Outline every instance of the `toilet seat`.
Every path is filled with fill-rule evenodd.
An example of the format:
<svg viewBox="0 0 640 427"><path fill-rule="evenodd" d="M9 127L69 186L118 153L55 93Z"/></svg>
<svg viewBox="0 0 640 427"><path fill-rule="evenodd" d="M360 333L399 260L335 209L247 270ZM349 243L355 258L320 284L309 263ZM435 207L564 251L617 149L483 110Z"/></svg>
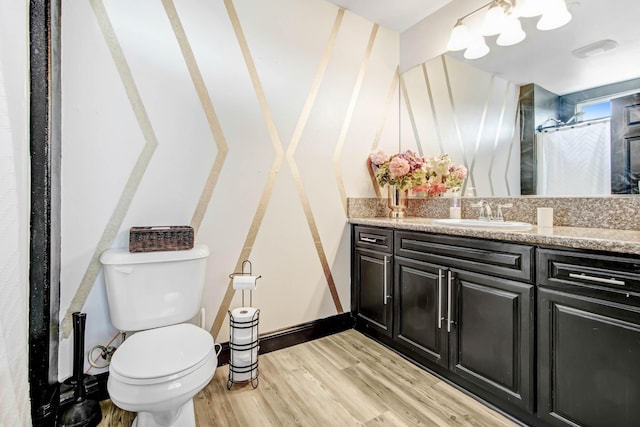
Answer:
<svg viewBox="0 0 640 427"><path fill-rule="evenodd" d="M217 356L213 351L204 361L193 369L189 369L171 377L176 377L171 380L164 378L157 378L149 380L134 380L111 373L108 378L107 387L110 398L115 405L130 412L163 412L176 409L189 401L209 383L215 372L217 365Z"/></svg>
<svg viewBox="0 0 640 427"><path fill-rule="evenodd" d="M210 333L192 324L178 324L139 332L124 341L113 355L110 366L110 375L122 383L141 385L163 383L185 376L198 369L209 360L214 352L214 340Z"/></svg>

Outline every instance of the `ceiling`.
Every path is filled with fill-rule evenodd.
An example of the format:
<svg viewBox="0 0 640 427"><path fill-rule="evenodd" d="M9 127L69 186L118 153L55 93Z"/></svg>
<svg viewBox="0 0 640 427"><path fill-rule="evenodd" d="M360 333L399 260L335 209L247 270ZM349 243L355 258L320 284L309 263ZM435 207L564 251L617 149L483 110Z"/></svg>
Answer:
<svg viewBox="0 0 640 427"><path fill-rule="evenodd" d="M327 0L333 3L369 20L400 33L419 22L426 17L452 1L453 0Z"/></svg>
<svg viewBox="0 0 640 427"><path fill-rule="evenodd" d="M495 42L497 36L485 37L491 51L486 57L474 60L463 59L463 51L446 53L449 55L476 67L518 84L535 83L559 95L575 92L594 87L640 77L640 33L637 26L640 21L640 3L636 0L617 0L613 2L606 0L565 0L573 18L566 26L550 31L539 31L535 27L538 18L520 18L528 38L515 46L503 47L497 46ZM445 9L459 11L456 17L461 17L472 11L467 0L328 0L333 3L376 23L401 33L412 33L408 29L421 27L428 28L444 14ZM602 54L581 59L571 55L572 51L598 41L609 39L616 41L619 45L616 49ZM481 12L464 21L470 26L481 23ZM421 43L414 38L411 43ZM450 3L447 8L439 10ZM455 24L455 17L451 27Z"/></svg>

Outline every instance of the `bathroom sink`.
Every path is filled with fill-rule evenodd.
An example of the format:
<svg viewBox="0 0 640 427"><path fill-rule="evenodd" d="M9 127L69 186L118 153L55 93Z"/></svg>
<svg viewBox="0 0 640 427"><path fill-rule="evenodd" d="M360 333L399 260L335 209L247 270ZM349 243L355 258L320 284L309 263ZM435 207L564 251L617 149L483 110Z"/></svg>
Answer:
<svg viewBox="0 0 640 427"><path fill-rule="evenodd" d="M483 221L475 219L433 219L431 223L435 224L456 227L467 227L505 230L514 231L526 231L531 229L532 225L528 223L513 221Z"/></svg>

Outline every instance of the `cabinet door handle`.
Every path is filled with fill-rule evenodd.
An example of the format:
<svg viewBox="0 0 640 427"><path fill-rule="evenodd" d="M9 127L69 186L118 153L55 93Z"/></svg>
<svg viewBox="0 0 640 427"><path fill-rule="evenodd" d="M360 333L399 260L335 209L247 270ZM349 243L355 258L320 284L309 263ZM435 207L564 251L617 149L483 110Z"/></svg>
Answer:
<svg viewBox="0 0 640 427"><path fill-rule="evenodd" d="M360 239L362 241L372 243L377 243L377 239L373 238L370 238L361 236Z"/></svg>
<svg viewBox="0 0 640 427"><path fill-rule="evenodd" d="M442 270L438 268L438 323L438 328L441 330L443 317L442 316Z"/></svg>
<svg viewBox="0 0 640 427"><path fill-rule="evenodd" d="M386 305L388 296L387 289L388 285L387 280L387 255L384 256L383 267L383 277L384 275L383 284L383 293L384 293L383 297L384 301L383 300L384 305Z"/></svg>
<svg viewBox="0 0 640 427"><path fill-rule="evenodd" d="M626 284L625 282L612 278L609 279L592 276L589 276L583 273L579 274L575 273L570 273L569 276L570 278L581 279L596 282L610 284L614 285L625 286Z"/></svg>
<svg viewBox="0 0 640 427"><path fill-rule="evenodd" d="M448 294L447 317L447 332L450 333L451 331L451 324L453 323L451 319L452 303L452 275L451 271L447 271L448 287Z"/></svg>

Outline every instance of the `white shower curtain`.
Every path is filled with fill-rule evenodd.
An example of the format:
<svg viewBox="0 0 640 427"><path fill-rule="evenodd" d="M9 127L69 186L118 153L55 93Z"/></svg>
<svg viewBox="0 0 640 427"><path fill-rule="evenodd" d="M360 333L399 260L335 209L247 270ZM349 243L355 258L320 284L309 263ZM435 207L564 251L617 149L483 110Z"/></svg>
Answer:
<svg viewBox="0 0 640 427"><path fill-rule="evenodd" d="M607 195L611 194L610 135L610 120L567 127L537 134L537 195L571 195L575 196L596 195Z"/></svg>
<svg viewBox="0 0 640 427"><path fill-rule="evenodd" d="M28 83L28 1L0 2L0 426L25 427L31 426L28 374L28 273L29 219L28 172L29 140L27 131L29 98L27 89Z"/></svg>

